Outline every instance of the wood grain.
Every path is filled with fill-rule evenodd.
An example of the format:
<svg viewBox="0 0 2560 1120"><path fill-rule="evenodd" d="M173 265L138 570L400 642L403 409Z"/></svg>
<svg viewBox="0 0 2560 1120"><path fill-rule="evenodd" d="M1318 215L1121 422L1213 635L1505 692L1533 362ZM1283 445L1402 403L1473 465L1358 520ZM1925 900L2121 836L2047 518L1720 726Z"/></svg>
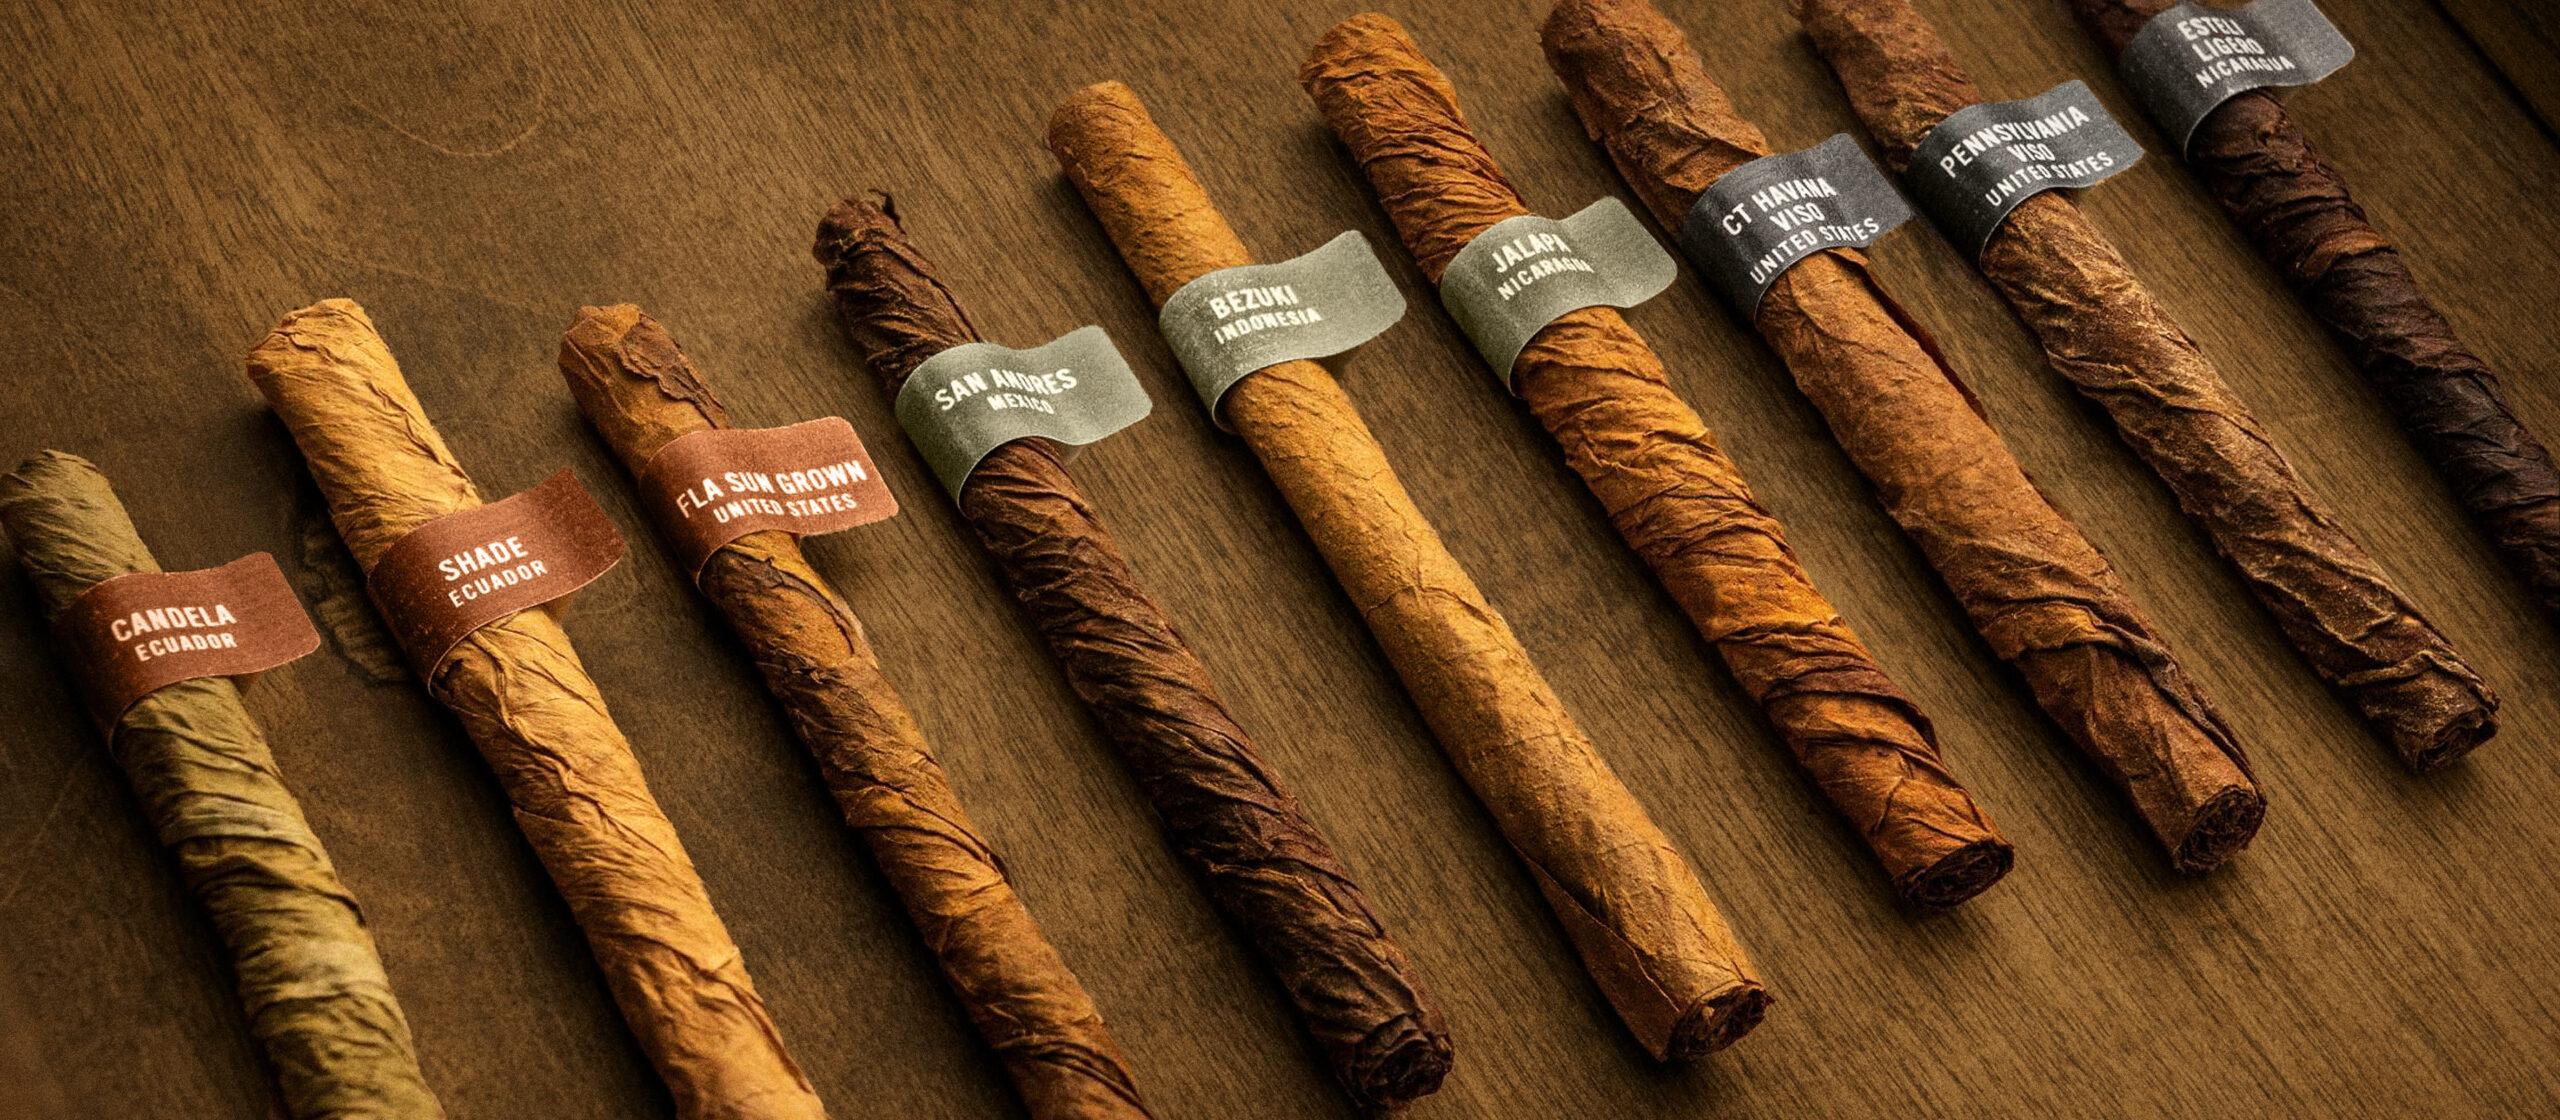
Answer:
<svg viewBox="0 0 2560 1120"><path fill-rule="evenodd" d="M1897 233L1875 252L1879 272L1942 341L2022 460L2113 559L2251 748L2273 804L2260 842L2210 882L2161 872L2128 817L1990 660L1760 345L1693 279L1630 314L1782 521L1811 573L1939 724L1947 752L2018 847L2017 873L1957 915L1917 921L1894 909L1856 846L1520 409L1496 391L1403 259L1410 320L1339 367L1416 498L1741 928L1780 1000L1760 1032L1698 1068L1657 1070L1623 1034L1248 455L1208 425L1153 332L1145 301L1039 147L1055 99L1103 77L1135 84L1248 242L1276 259L1351 227L1394 238L1290 77L1310 41L1350 8L1307 0L980 5L350 3L166 5L145 18L101 0L35 0L1 10L0 369L0 459L54 445L98 460L171 567L274 550L312 597L329 592L316 494L242 377L242 353L281 311L339 293L370 307L444 434L493 494L576 466L641 547L582 597L568 621L794 1048L839 1117L1007 1116L1006 1092L733 643L665 560L550 367L559 334L580 304L634 300L677 322L744 424L844 413L872 437L907 514L809 547L849 598L1022 893L1111 1022L1164 1116L1338 1117L1347 1113L1277 1000L1160 843L1141 800L1017 617L835 331L805 246L828 200L883 186L998 340L1022 344L1096 321L1118 336L1160 403L1144 425L1085 452L1075 468L1137 565L1447 1003L1458 1067L1414 1117L2130 1114L2531 1115L2560 1111L2560 813L2560 639L2502 572L2340 357L2171 159L2156 156L2084 197L2089 213L2220 364L2311 483L2507 699L2505 734L2447 774L2406 778L2303 668L2158 487L2042 363L1999 301L1934 234ZM286 773L370 916L432 1081L456 1118L663 1116L667 1109L566 917L459 731L411 682L381 681L359 631L249 690ZM1 1115L259 1117L270 1101L210 938L59 679L14 564L0 583L0 971ZM2359 60L2289 103L2539 430L2559 433L2560 152L2438 9L2388 0L2328 0ZM1538 0L1411 0L1393 9L1455 79L1479 134L1548 214L1621 189L1537 57ZM1778 0L1674 1L1713 72L1782 147L1855 127ZM2079 75L2132 115L2092 43L2053 0L1921 0L1990 94L2015 98Z"/></svg>

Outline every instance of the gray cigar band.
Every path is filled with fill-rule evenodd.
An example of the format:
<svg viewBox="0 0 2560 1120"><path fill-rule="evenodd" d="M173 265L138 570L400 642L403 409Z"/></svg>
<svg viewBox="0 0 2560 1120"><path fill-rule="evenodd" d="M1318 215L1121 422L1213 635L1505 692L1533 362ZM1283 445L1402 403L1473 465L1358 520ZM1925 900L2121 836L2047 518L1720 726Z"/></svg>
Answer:
<svg viewBox="0 0 2560 1120"><path fill-rule="evenodd" d="M1351 349L1379 335L1403 317L1405 298L1362 233L1348 230L1313 251L1287 261L1231 267L1204 274L1182 286L1165 301L1159 316L1160 330L1215 421L1225 392L1249 374L1289 361L1329 357Z"/></svg>
<svg viewBox="0 0 2560 1120"><path fill-rule="evenodd" d="M1781 273L1808 257L1823 250L1866 247L1914 215L1909 203L1851 137L1843 133L1805 150L1759 158L1721 176L1700 195L1683 220L1679 243L1711 284L1748 319L1765 294Z"/></svg>
<svg viewBox="0 0 2560 1120"><path fill-rule="evenodd" d="M2311 0L2259 0L2234 10L2211 7L2188 0L2152 17L2128 44L2120 59L2121 72L2153 121L2183 154L2204 117L2230 97L2256 88L2302 86L2329 76L2354 58L2354 47Z"/></svg>
<svg viewBox="0 0 2560 1120"><path fill-rule="evenodd" d="M1152 402L1107 334L1100 326L1085 326L1038 347L1019 351L982 341L945 349L919 365L896 396L895 415L910 440L956 502L970 473L992 450L1016 440L1037 437L1072 446L1087 445L1133 424L1148 415Z"/></svg>
<svg viewBox="0 0 2560 1120"><path fill-rule="evenodd" d="M1969 256L1977 256L2013 209L2032 195L2053 189L2090 187L2140 160L2143 149L2106 110L2083 81L2071 80L2031 99L1970 105L1948 116L1917 145L1904 179L1912 199L1949 241Z"/></svg>
<svg viewBox="0 0 2560 1120"><path fill-rule="evenodd" d="M1632 307L1663 291L1677 275L1677 264L1623 202L1609 196L1562 220L1524 214L1496 223L1468 243L1452 259L1439 284L1443 304L1498 377L1510 386L1517 356L1540 330L1568 312L1593 306Z"/></svg>

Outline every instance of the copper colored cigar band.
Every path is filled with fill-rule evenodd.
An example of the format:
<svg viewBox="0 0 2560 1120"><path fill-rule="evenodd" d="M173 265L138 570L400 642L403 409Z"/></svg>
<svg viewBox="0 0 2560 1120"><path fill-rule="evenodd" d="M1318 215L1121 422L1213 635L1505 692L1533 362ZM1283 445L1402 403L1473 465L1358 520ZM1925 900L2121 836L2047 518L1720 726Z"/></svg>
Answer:
<svg viewBox="0 0 2560 1120"><path fill-rule="evenodd" d="M133 704L154 691L189 679L244 677L293 661L319 648L320 638L273 556L260 551L213 569L179 572L137 572L96 583L71 603L52 624L93 720L109 732Z"/></svg>
<svg viewBox="0 0 2560 1120"><path fill-rule="evenodd" d="M704 429L681 436L658 449L637 475L642 501L688 578L695 578L717 550L749 533L774 529L801 537L846 529L895 516L898 504L849 421L830 416L776 429Z"/></svg>
<svg viewBox="0 0 2560 1120"><path fill-rule="evenodd" d="M2090 187L2139 161L2143 149L2107 111L2083 81L2072 80L2030 99L1970 105L1950 115L1925 136L1915 150L1904 178L1912 199L1952 244L1974 258L2016 206L2036 194L2053 189Z"/></svg>
<svg viewBox="0 0 2560 1120"><path fill-rule="evenodd" d="M1103 328L1088 325L1035 348L1016 350L985 342L966 343L940 352L919 365L898 393L894 412L911 441L955 501L976 465L996 448L1019 439L1044 438L1073 447L1089 444L1136 423L1151 411L1151 400Z"/></svg>
<svg viewBox="0 0 2560 1120"><path fill-rule="evenodd" d="M606 514L565 467L536 487L500 501L438 517L411 530L385 552L368 575L368 591L415 669L430 677L460 641L478 629L521 611L556 603L598 578L620 560L624 544Z"/></svg>
<svg viewBox="0 0 2560 1120"><path fill-rule="evenodd" d="M1522 214L1495 224L1470 241L1452 259L1439 284L1443 304L1495 373L1509 386L1519 354L1541 329L1571 311L1597 306L1632 307L1663 291L1677 275L1677 264L1623 202L1609 196L1562 220Z"/></svg>
<svg viewBox="0 0 2560 1120"><path fill-rule="evenodd" d="M2354 57L2354 47L2311 0L2259 0L2237 9L2215 8L2187 0L2157 14L2129 41L2119 61L2121 72L2149 116L2181 153L2185 151L2197 127L2213 109L2231 97L2253 89L2307 85L2334 73Z"/></svg>
<svg viewBox="0 0 2560 1120"><path fill-rule="evenodd" d="M1683 220L1679 241L1704 276L1748 319L1774 281L1796 263L1822 250L1866 247L1914 215L1909 203L1851 137L1841 133L1811 148L1756 159L1723 175L1702 192Z"/></svg>
<svg viewBox="0 0 2560 1120"><path fill-rule="evenodd" d="M1231 267L1204 274L1184 285L1165 301L1158 317L1161 331L1215 421L1224 395L1235 383L1254 372L1290 361L1324 358L1345 352L1379 335L1403 317L1405 298L1362 233L1348 230L1313 251L1287 261Z"/></svg>

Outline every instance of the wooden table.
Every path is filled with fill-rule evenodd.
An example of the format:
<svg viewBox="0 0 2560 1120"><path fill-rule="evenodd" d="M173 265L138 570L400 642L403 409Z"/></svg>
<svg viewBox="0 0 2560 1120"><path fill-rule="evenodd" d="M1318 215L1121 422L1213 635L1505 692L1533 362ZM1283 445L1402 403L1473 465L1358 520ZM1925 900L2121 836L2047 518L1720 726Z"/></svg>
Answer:
<svg viewBox="0 0 2560 1120"><path fill-rule="evenodd" d="M2245 739L2274 803L2257 846L2210 880L2178 878L1984 648L1759 344L1691 277L1631 314L1724 437L1822 585L1941 726L1948 754L2019 848L2012 879L1955 915L1918 920L1890 906L1879 878L1537 431L1468 353L1292 80L1304 48L1349 6L1314 2L602 5L539 13L506 3L164 6L42 0L0 13L8 167L0 207L0 458L58 446L99 460L167 565L201 568L259 548L281 556L333 636L327 651L259 681L250 702L374 926L435 1085L457 1119L657 1116L668 1108L475 752L414 684L394 677L310 482L241 374L243 352L286 309L338 294L367 304L448 440L493 495L574 465L634 538L630 559L582 597L569 626L682 832L795 1052L839 1117L978 1117L1014 1107L732 642L640 528L625 480L582 425L553 368L558 336L580 304L635 300L666 320L747 424L844 413L873 438L907 513L811 547L853 602L1036 914L1094 991L1164 1117L1325 1117L1347 1112L1256 967L1167 854L1140 797L1007 602L833 325L807 245L831 197L885 187L991 337L1023 345L1096 321L1116 335L1159 402L1152 419L1080 457L1078 477L1446 1002L1460 1064L1416 1118L2135 1114L2546 1115L2560 1109L2560 645L2359 381L2171 159L2157 154L2085 199L2323 494L2506 699L2504 735L2452 772L2413 780L2326 694L2149 477L2046 368L1996 298L1934 234L1915 226L1879 248L1880 273L1940 338L2020 457L2113 559ZM1075 85L1114 76L1134 83L1253 247L1277 259L1352 227L1381 240L1414 305L1407 322L1342 366L1346 383L1418 497L1611 759L1710 880L1781 999L1764 1027L1721 1057L1657 1069L1619 1027L1248 454L1209 426L1154 335L1145 301L1040 146L1046 114ZM0 588L0 1004L0 1095L39 1116L257 1117L270 1101L213 943L57 673L14 565ZM2560 150L2444 15L2409 0L2329 0L2363 55L2293 104L2535 426L2560 438ZM1408 0L1396 12L1460 85L1468 113L1535 207L1557 215L1621 188L1538 57L1536 0ZM1718 76L1782 147L1855 126L1778 0L1671 0ZM2056 0L1923 0L1988 91L2013 98L2083 75L2125 116L2124 90Z"/></svg>

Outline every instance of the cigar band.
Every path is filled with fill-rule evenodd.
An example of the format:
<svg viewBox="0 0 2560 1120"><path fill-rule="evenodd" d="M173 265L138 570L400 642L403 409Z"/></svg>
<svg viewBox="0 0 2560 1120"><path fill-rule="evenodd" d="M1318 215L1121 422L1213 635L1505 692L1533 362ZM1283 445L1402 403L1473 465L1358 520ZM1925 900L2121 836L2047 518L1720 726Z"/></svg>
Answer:
<svg viewBox="0 0 2560 1120"><path fill-rule="evenodd" d="M386 550L367 575L367 590L419 676L430 679L458 643L481 628L530 608L563 611L566 597L588 585L619 561L624 545L612 522L566 467L534 488L505 499L435 518L409 531Z"/></svg>
<svg viewBox="0 0 2560 1120"><path fill-rule="evenodd" d="M1683 219L1679 243L1712 285L1747 318L1751 317L1770 286L1789 268L1820 251L1867 246L1914 216L1909 203L1851 137L1843 132L1802 151L1764 156L1724 174L1703 191Z"/></svg>
<svg viewBox="0 0 2560 1120"><path fill-rule="evenodd" d="M1232 267L1207 273L1188 282L1163 302L1158 326L1214 420L1226 391L1249 374L1289 361L1333 357L1370 340L1397 322L1405 311L1404 297L1363 233L1348 230L1314 250L1288 261Z"/></svg>
<svg viewBox="0 0 2560 1120"><path fill-rule="evenodd" d="M54 619L53 627L92 719L109 734L129 709L148 694L179 682L210 677L245 678L305 656L320 647L319 635L272 555L259 551L217 568L180 572L136 572L109 578L88 588Z"/></svg>
<svg viewBox="0 0 2560 1120"><path fill-rule="evenodd" d="M753 429L715 428L687 433L661 447L636 474L643 503L688 578L698 579L703 565L721 548L749 533L770 530L805 536L852 528L896 515L897 502L850 422L838 417L828 417L779 428Z"/></svg>
<svg viewBox="0 0 2560 1120"><path fill-rule="evenodd" d="M1457 252L1440 280L1442 304L1507 387L1511 385L1517 357L1540 330L1570 311L1599 306L1630 308L1658 294L1676 278L1677 264L1635 215L1616 197L1604 197L1564 220L1522 214L1494 224Z"/></svg>
<svg viewBox="0 0 2560 1120"><path fill-rule="evenodd" d="M2240 93L2259 88L2307 85L2329 76L2353 58L2355 49L2312 0L2258 0L2239 8L2214 8L2186 0L2151 17L2128 43L2119 61L2121 73L2151 119L2182 154L2186 151L2198 126L2219 104Z"/></svg>
<svg viewBox="0 0 2560 1120"><path fill-rule="evenodd" d="M1086 326L1035 348L1016 350L985 342L966 343L939 352L919 365L897 394L894 413L915 447L956 502L974 468L994 449L1019 439L1044 438L1072 447L1087 445L1133 424L1151 412L1151 400L1106 332L1099 326Z"/></svg>
<svg viewBox="0 0 2560 1120"><path fill-rule="evenodd" d="M2029 99L1966 106L1932 128L1916 148L1903 179L1912 199L1952 244L1975 258L2006 218L2024 200L2047 190L2091 187L2139 161L2144 150L2107 111L2084 81L2072 80Z"/></svg>

